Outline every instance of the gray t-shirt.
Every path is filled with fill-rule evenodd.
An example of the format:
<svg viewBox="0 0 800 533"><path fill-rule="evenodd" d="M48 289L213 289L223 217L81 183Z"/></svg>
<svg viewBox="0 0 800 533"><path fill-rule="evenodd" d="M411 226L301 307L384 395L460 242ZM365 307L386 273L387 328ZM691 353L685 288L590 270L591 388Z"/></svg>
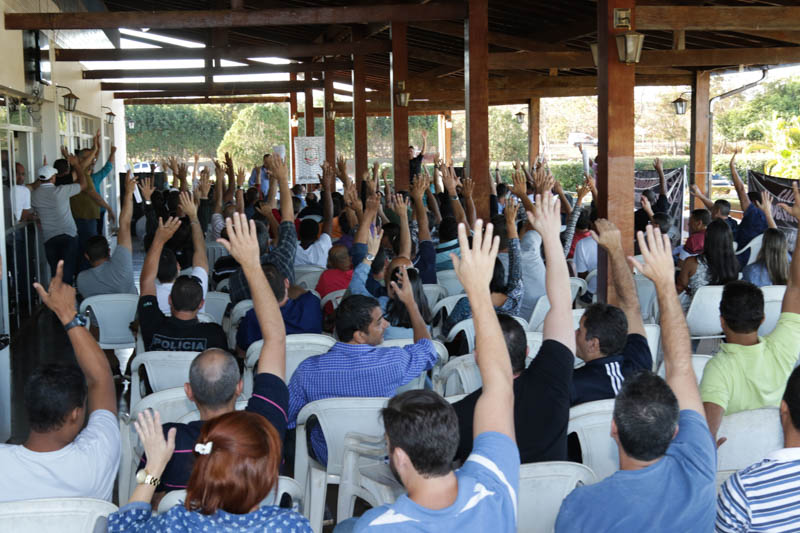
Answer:
<svg viewBox="0 0 800 533"><path fill-rule="evenodd" d="M45 242L56 236L64 234L71 236L77 236L77 230L70 207L69 198L82 192L79 183L57 186L50 183L44 183L33 192L31 198L31 204L40 218L43 239Z"/></svg>
<svg viewBox="0 0 800 533"><path fill-rule="evenodd" d="M138 294L134 282L131 250L123 246L117 246L109 260L95 267L80 272L77 278L77 290L85 298L97 295L110 294Z"/></svg>

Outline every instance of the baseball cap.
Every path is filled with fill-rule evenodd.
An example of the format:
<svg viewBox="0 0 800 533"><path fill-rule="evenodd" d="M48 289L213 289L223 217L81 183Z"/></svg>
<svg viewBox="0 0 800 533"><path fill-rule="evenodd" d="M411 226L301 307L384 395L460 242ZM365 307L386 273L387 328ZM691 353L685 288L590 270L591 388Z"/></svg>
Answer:
<svg viewBox="0 0 800 533"><path fill-rule="evenodd" d="M46 181L50 179L58 173L58 172L54 167L49 165L44 166L39 168L37 172L38 177L39 180Z"/></svg>

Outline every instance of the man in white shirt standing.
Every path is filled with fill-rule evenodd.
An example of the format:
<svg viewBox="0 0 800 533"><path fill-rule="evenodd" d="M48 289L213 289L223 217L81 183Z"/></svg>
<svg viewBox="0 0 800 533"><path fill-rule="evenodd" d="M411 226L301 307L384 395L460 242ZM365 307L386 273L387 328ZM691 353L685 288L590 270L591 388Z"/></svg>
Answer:
<svg viewBox="0 0 800 533"><path fill-rule="evenodd" d="M0 444L0 462L3 474L0 478L0 502L45 498L83 497L110 500L120 460L120 433L117 419L116 396L112 374L105 355L85 326L85 320L76 313L75 289L62 281L63 261L59 261L48 291L37 283L35 287L42 300L57 316L64 326L73 348L79 366L59 364L38 367L28 378L25 385L25 406L31 432L23 445ZM88 424L84 427L88 411Z"/></svg>
<svg viewBox="0 0 800 533"><path fill-rule="evenodd" d="M318 238L319 226L312 218L306 218L302 220L299 229L299 240L295 256L295 265L314 265L326 268L328 253L332 246L331 236L333 225L333 209L332 192L335 185L335 178L334 169L326 162L323 166L323 176L321 180L323 209L322 233Z"/></svg>

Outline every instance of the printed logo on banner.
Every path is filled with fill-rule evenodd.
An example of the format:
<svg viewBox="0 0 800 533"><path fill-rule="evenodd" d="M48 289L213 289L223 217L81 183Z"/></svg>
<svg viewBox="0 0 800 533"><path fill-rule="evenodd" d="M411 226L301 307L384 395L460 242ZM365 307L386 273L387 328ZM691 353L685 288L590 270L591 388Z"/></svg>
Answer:
<svg viewBox="0 0 800 533"><path fill-rule="evenodd" d="M749 169L747 174L749 192L755 192L760 193L765 189L770 195L772 206L772 214L778 229L782 231L786 237L789 245L790 250L794 249L795 243L797 236L797 227L798 221L778 206L778 203L794 204L794 197L792 189L792 184L795 180L766 175Z"/></svg>

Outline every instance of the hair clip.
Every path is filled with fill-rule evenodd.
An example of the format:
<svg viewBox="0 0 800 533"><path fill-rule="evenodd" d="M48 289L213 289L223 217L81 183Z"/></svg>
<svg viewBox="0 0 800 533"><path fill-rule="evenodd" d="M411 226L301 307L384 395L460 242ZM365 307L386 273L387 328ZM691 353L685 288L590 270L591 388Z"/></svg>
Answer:
<svg viewBox="0 0 800 533"><path fill-rule="evenodd" d="M194 451L202 455L209 455L212 450L213 444L212 440L204 444L198 443L194 446Z"/></svg>

